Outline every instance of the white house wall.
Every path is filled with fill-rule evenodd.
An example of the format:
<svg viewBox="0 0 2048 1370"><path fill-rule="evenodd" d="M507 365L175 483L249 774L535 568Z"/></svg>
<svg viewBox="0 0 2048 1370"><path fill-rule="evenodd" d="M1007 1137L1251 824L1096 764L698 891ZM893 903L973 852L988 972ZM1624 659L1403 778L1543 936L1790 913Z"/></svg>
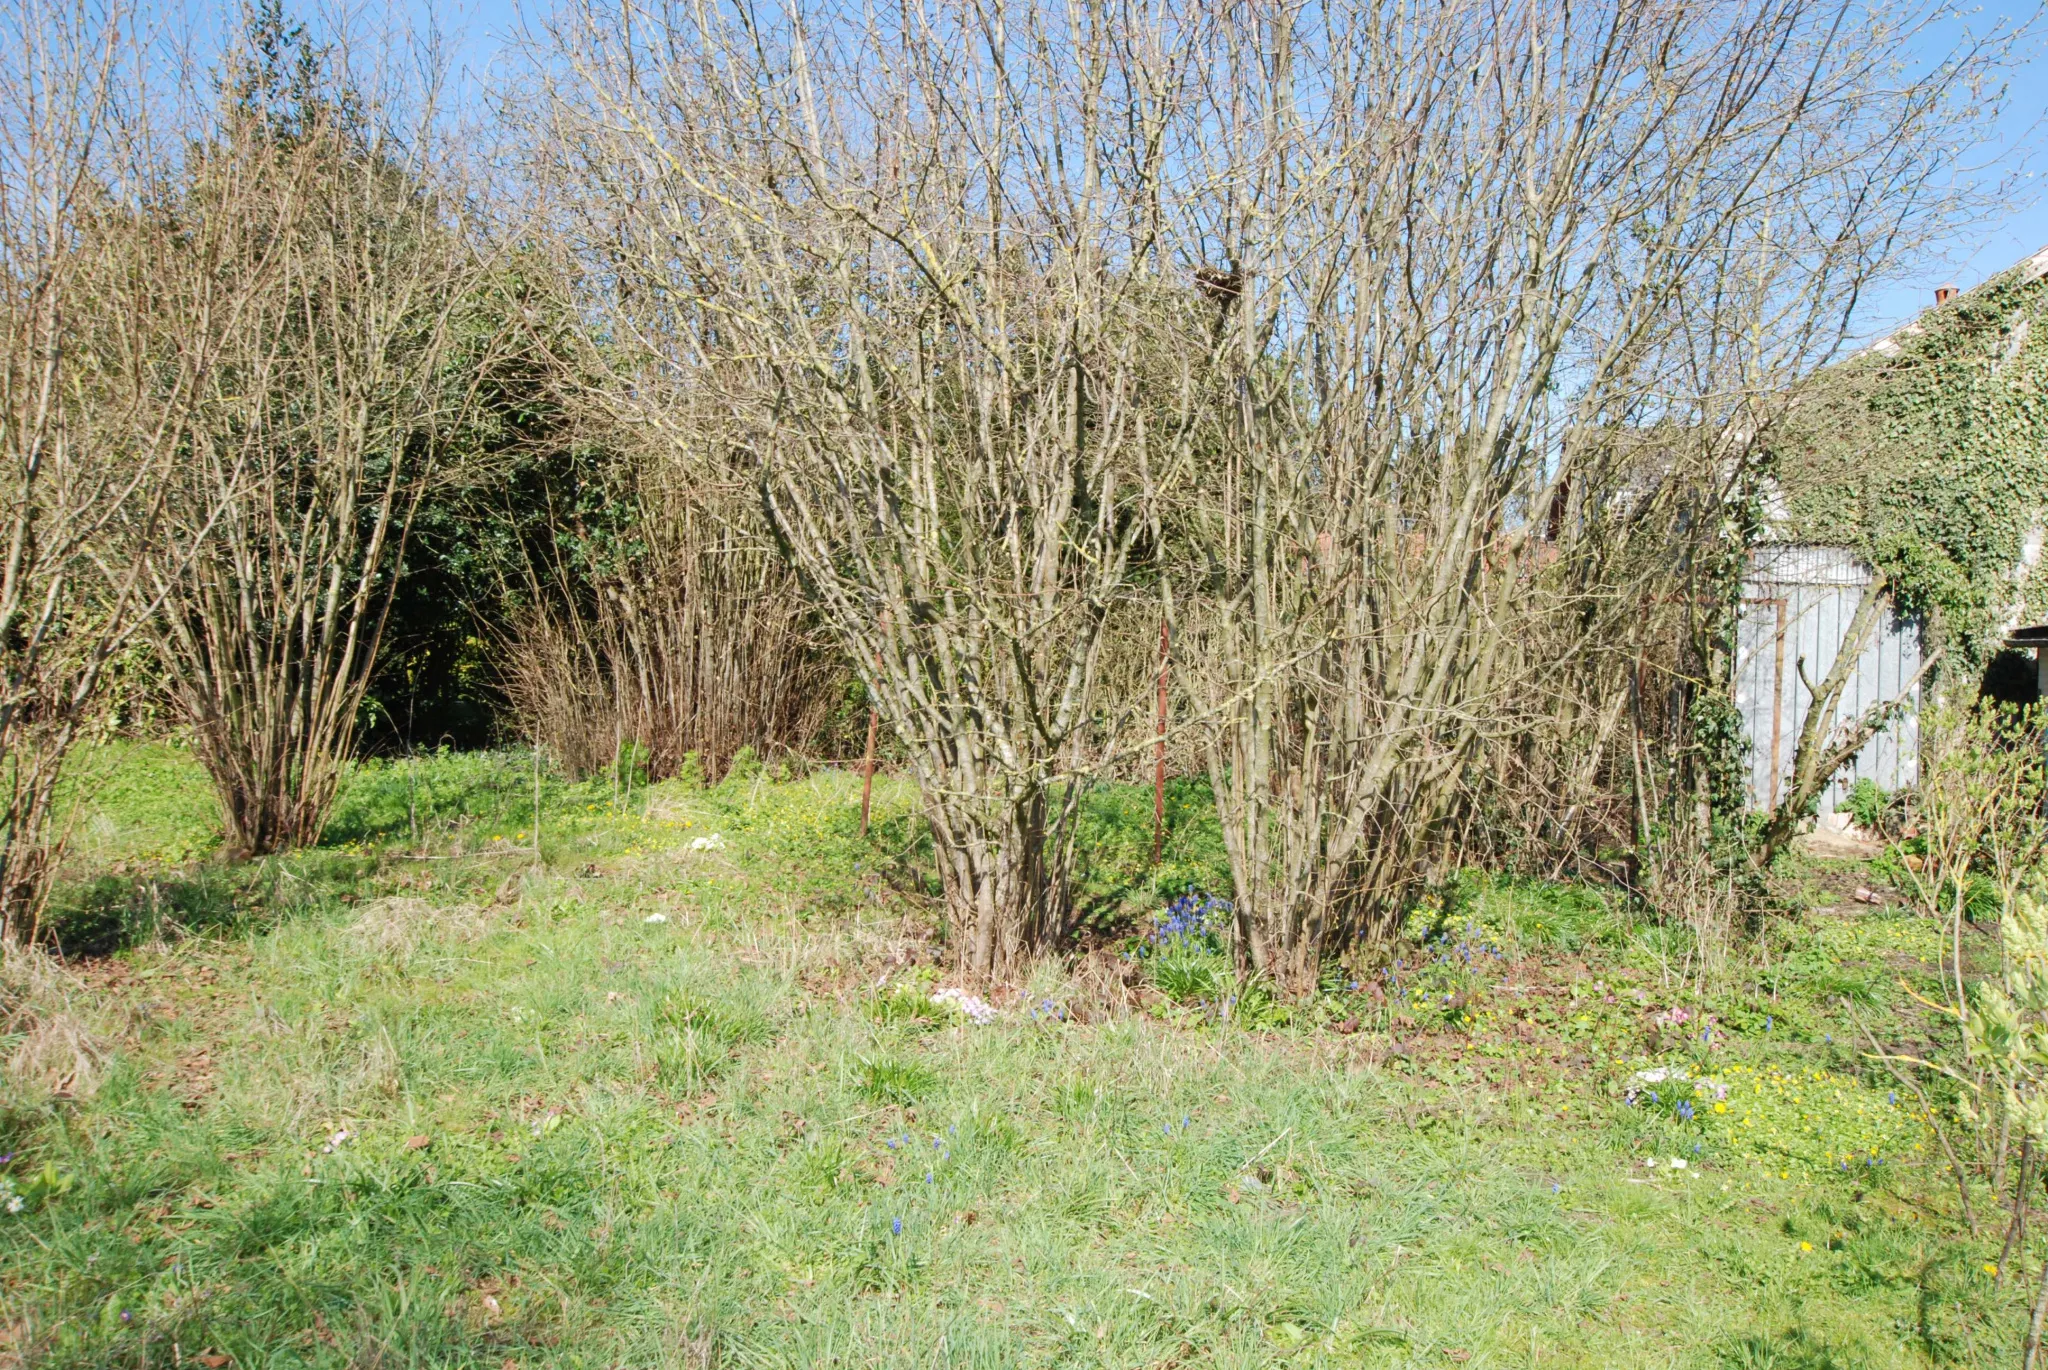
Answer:
<svg viewBox="0 0 2048 1370"><path fill-rule="evenodd" d="M1784 792L1810 697L1797 668L1802 656L1807 677L1817 684L1830 672L1871 571L1854 553L1834 548L1789 545L1758 549L1745 580L1737 644L1735 698L1748 738L1749 799L1754 808L1770 808ZM1918 623L1887 613L1849 680L1837 712L1835 726L1899 695L1921 667ZM1822 813L1835 811L1856 779L1868 777L1888 791L1912 784L1917 773L1917 692L1906 711L1864 748L1851 768L1828 785L1819 802Z"/></svg>

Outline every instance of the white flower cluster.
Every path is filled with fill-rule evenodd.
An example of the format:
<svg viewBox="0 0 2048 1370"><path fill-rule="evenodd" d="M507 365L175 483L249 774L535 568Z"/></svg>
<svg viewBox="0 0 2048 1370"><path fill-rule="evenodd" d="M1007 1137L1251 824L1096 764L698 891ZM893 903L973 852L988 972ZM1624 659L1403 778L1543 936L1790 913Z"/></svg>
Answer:
<svg viewBox="0 0 2048 1370"><path fill-rule="evenodd" d="M995 1021L998 1011L995 1006L983 999L962 989L948 987L933 991L930 997L934 1004L949 1007L962 1014L978 1025L986 1025Z"/></svg>
<svg viewBox="0 0 2048 1370"><path fill-rule="evenodd" d="M0 1208L8 1214L19 1214L25 1208L25 1199L15 1189L11 1178L0 1174Z"/></svg>
<svg viewBox="0 0 2048 1370"><path fill-rule="evenodd" d="M1684 1067L1656 1067L1635 1072L1630 1078L1626 1092L1626 1101L1634 1105L1642 1095L1654 1094L1656 1086L1667 1086L1666 1092L1675 1100L1688 1090L1693 1096L1710 1101L1723 1101L1728 1097L1729 1085L1713 1077L1700 1077L1696 1081Z"/></svg>
<svg viewBox="0 0 2048 1370"><path fill-rule="evenodd" d="M688 848L692 851L713 851L724 850L726 845L721 834L713 833L708 835L695 838L690 843Z"/></svg>

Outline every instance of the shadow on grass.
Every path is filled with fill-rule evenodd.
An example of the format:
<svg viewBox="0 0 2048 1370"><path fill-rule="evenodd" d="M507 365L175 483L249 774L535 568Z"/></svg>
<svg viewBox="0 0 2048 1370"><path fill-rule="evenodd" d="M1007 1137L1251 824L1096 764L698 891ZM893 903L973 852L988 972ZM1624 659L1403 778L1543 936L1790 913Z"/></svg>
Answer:
<svg viewBox="0 0 2048 1370"><path fill-rule="evenodd" d="M1731 1370L1850 1370L1849 1363L1839 1359L1828 1345L1801 1328L1792 1328L1777 1336L1752 1335L1729 1345L1721 1354L1722 1363Z"/></svg>
<svg viewBox="0 0 2048 1370"><path fill-rule="evenodd" d="M204 865L142 874L112 873L63 882L52 893L39 925L38 939L66 958L106 956L138 944L182 936L231 934L338 901L375 867L375 859L315 851L232 866Z"/></svg>
<svg viewBox="0 0 2048 1370"><path fill-rule="evenodd" d="M532 752L512 749L457 753L445 750L411 757L368 758L351 763L322 836L322 845L371 844L397 839L424 840L478 824L512 828L532 825L536 779ZM573 785L545 765L539 775L542 809L552 812Z"/></svg>

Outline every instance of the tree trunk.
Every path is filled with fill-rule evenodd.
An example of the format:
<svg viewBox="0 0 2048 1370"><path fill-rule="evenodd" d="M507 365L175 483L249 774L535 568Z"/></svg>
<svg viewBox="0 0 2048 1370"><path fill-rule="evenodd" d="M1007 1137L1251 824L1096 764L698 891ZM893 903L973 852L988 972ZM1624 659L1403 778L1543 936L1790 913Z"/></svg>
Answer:
<svg viewBox="0 0 2048 1370"><path fill-rule="evenodd" d="M2048 1323L2048 1262L2044 1262L2043 1270L2027 1336L2023 1348L2022 1370L2040 1370L2041 1359L2040 1354L2044 1328L2044 1323Z"/></svg>
<svg viewBox="0 0 2048 1370"><path fill-rule="evenodd" d="M1067 877L1071 847L1071 806L1041 786L1029 786L985 808L929 786L925 792L941 795L928 809L957 965L962 974L983 985L1016 977L1031 957L1053 946L1066 932L1070 907Z"/></svg>

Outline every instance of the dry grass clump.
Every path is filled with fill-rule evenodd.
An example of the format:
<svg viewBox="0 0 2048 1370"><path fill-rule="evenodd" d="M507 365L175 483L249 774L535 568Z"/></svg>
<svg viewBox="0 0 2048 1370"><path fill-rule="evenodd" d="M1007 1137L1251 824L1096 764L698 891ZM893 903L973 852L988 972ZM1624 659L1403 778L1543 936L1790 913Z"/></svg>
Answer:
<svg viewBox="0 0 2048 1370"><path fill-rule="evenodd" d="M24 1095L43 1095L59 1098L88 1098L96 1091L104 1076L109 1050L80 1006L82 986L41 949L0 945L0 1053L4 1053L4 1073L11 1087Z"/></svg>
<svg viewBox="0 0 2048 1370"><path fill-rule="evenodd" d="M402 960L412 955L423 941L433 938L467 941L478 939L490 931L488 911L471 904L437 905L413 896L389 896L366 903L347 930L358 944L374 954Z"/></svg>

